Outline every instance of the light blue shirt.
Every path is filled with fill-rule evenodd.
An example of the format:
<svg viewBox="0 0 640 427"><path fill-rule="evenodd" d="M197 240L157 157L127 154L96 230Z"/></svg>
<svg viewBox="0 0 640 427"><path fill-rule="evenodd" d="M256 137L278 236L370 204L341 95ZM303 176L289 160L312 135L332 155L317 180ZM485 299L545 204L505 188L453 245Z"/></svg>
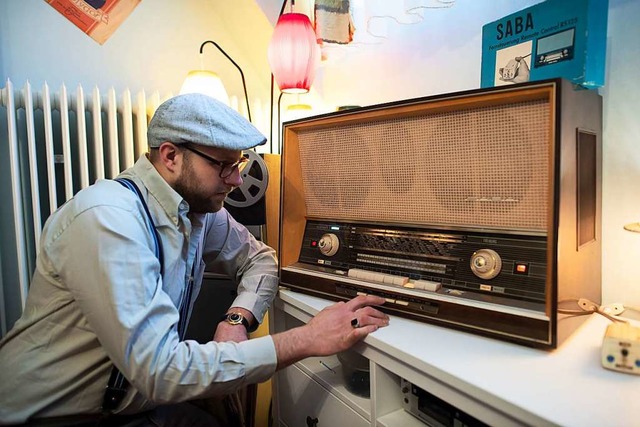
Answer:
<svg viewBox="0 0 640 427"><path fill-rule="evenodd" d="M238 296L232 305L250 310L260 322L278 290L277 269L274 250L257 240L224 209L214 214L188 214L188 205L164 180L146 157L142 157L120 176L133 179L145 198L162 242L164 270L162 275L144 210L136 194L113 180L103 180L80 192L47 220L42 235L37 263L23 315L0 344L0 422L22 422L32 416L43 417L99 412L113 362L131 382L130 390L116 412L129 413L151 408L159 404L229 393L247 384L265 381L275 372L277 362L273 340L268 336L239 343L180 341L177 330L181 302L195 262L193 296L190 312L201 285L204 270L225 274L238 282Z"/></svg>

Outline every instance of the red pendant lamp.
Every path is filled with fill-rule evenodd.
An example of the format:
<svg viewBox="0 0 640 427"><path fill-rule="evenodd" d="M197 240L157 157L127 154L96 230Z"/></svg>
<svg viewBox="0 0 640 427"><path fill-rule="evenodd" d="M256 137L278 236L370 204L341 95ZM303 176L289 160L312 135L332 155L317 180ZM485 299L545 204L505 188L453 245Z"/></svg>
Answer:
<svg viewBox="0 0 640 427"><path fill-rule="evenodd" d="M300 13L285 13L280 16L274 30L268 49L268 58L272 73L281 91L287 93L304 93L308 92L315 76L315 71L319 56L319 51L313 27L307 15Z"/></svg>

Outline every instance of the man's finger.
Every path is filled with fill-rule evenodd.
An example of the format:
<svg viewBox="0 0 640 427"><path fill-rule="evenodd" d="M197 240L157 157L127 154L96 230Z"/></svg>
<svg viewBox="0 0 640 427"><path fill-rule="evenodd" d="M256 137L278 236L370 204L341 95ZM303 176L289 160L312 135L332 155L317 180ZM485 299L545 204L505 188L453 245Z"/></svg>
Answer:
<svg viewBox="0 0 640 427"><path fill-rule="evenodd" d="M385 299L384 298L371 295L365 295L367 296L360 295L346 303L352 310L356 310L363 307L371 305L381 305L385 303Z"/></svg>
<svg viewBox="0 0 640 427"><path fill-rule="evenodd" d="M389 317L386 314L379 310L373 307L369 306L365 306L357 310L356 313L360 315L367 316L377 317L381 318L385 318Z"/></svg>
<svg viewBox="0 0 640 427"><path fill-rule="evenodd" d="M353 330L354 335L355 335L360 339L364 338L366 336L371 333L375 332L379 327L376 325L367 325Z"/></svg>

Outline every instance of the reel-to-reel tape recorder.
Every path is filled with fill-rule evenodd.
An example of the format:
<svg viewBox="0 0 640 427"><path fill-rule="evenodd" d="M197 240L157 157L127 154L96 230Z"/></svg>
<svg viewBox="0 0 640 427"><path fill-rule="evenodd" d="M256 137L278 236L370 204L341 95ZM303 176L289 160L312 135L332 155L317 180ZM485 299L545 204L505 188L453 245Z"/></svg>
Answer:
<svg viewBox="0 0 640 427"><path fill-rule="evenodd" d="M284 123L279 257L281 285L300 291L341 301L362 294L375 294L387 299L383 309L402 316L542 348L554 348L581 320L563 318L556 309L565 300L582 298L600 301L601 100L596 92L579 89L560 79L443 95L357 109Z"/></svg>
<svg viewBox="0 0 640 427"><path fill-rule="evenodd" d="M263 158L253 150L247 150L244 154L248 156L248 163L242 172L243 183L229 194L225 200L225 207L236 220L246 226L260 226L266 224L266 213L265 196L269 180L269 175L267 166Z"/></svg>

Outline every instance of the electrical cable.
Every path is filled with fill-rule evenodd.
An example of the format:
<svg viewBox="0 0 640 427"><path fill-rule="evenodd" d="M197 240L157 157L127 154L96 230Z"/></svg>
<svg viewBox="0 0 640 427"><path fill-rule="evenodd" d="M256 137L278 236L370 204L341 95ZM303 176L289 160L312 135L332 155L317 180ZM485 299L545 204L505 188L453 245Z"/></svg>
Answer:
<svg viewBox="0 0 640 427"><path fill-rule="evenodd" d="M417 17L417 20L410 22L403 22L402 20L395 16L387 14L381 15L372 15L366 18L366 31L371 37L386 39L387 37L382 35L374 34L371 28L371 22L375 19L390 19L399 25L411 25L419 23L424 20L424 15L421 11L428 9L440 9L451 8L454 4L456 0L436 0L436 5L431 6L421 5L407 8L404 12L406 16Z"/></svg>
<svg viewBox="0 0 640 427"><path fill-rule="evenodd" d="M629 323L629 322L608 313L605 309L606 306L601 306L585 298L581 298L577 300L571 299L558 301L558 305L565 303L574 302L577 304L580 309L568 309L558 308L558 313L571 315L575 316L588 315L595 313L599 314L614 322L625 323Z"/></svg>

